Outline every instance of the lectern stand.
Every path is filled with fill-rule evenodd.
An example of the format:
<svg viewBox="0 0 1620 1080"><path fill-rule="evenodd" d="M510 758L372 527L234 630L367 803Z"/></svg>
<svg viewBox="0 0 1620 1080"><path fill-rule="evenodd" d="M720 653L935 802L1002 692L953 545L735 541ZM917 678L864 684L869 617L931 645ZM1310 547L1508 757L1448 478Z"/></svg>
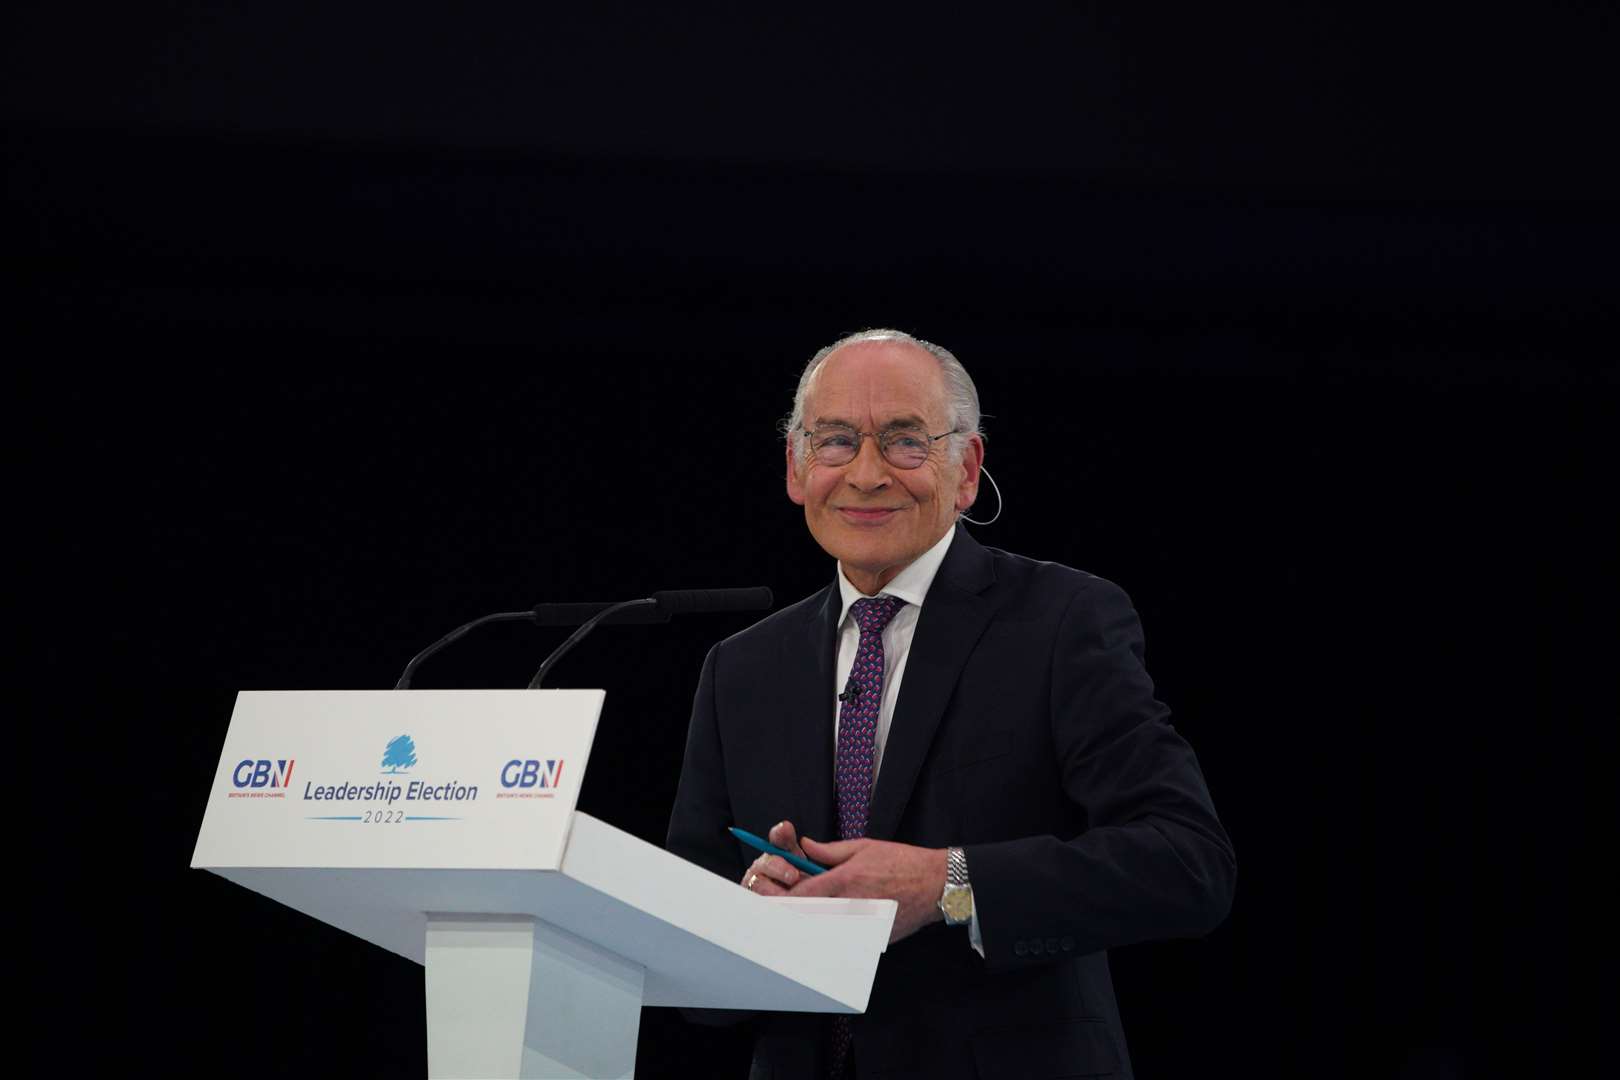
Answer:
<svg viewBox="0 0 1620 1080"><path fill-rule="evenodd" d="M574 809L602 700L600 691L382 691L240 693L192 863L426 966L429 1075L436 1077L631 1077L641 1005L856 1013L864 1010L896 910L892 900L767 900Z"/></svg>

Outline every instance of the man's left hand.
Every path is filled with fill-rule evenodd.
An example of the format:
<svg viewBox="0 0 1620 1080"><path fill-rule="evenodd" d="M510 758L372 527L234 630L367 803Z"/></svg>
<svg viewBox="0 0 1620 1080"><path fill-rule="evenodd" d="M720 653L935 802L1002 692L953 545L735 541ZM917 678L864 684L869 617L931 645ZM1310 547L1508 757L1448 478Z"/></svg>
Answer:
<svg viewBox="0 0 1620 1080"><path fill-rule="evenodd" d="M829 869L824 874L804 876L790 891L789 895L894 899L900 904L890 936L891 943L905 938L927 924L944 919L938 905L946 880L946 849L931 849L865 838L827 843L799 838L805 856Z"/></svg>

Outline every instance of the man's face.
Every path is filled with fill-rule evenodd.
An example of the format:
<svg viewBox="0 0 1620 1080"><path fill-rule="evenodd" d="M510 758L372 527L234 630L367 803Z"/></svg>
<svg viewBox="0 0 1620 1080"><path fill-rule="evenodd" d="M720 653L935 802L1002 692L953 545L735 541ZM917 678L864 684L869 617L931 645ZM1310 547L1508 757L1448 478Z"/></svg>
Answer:
<svg viewBox="0 0 1620 1080"><path fill-rule="evenodd" d="M984 447L976 434L967 438L960 461L952 463L946 439L934 443L926 461L916 469L899 469L884 459L874 438L862 438L855 459L841 466L826 466L811 455L799 460L804 437L798 432L787 443L787 488L790 499L804 507L807 525L821 547L841 562L852 585L872 595L953 528L957 513L973 504ZM812 430L837 423L864 432L879 432L896 425L912 425L934 436L950 430L943 378L937 359L922 350L901 341L865 341L846 346L831 354L814 373L805 400L804 427Z"/></svg>

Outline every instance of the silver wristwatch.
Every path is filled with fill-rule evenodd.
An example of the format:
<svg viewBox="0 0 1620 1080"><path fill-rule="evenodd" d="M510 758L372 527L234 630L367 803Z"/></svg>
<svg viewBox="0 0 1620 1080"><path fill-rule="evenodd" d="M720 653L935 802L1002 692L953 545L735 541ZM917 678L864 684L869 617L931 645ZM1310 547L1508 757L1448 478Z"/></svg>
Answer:
<svg viewBox="0 0 1620 1080"><path fill-rule="evenodd" d="M973 911L973 897L968 875L965 853L961 847L948 847L947 852L947 873L946 882L939 904L947 925L965 925L971 922Z"/></svg>

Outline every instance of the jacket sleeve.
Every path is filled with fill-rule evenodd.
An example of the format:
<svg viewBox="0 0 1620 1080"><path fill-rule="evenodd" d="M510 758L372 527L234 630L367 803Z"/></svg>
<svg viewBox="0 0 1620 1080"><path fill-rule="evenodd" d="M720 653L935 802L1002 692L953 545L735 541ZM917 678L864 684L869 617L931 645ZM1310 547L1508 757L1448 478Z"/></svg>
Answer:
<svg viewBox="0 0 1620 1080"><path fill-rule="evenodd" d="M1158 701L1144 664L1144 643L1139 619L1123 590L1095 577L1073 596L1061 619L1051 659L1050 717L1052 741L1065 796L1083 811L1085 827L1077 836L1033 836L965 848L988 966L991 970L1031 966L1144 940L1203 935L1220 924L1230 909L1235 882L1235 861L1230 841L1219 821L1192 748L1170 724L1168 708Z"/></svg>
<svg viewBox="0 0 1620 1080"><path fill-rule="evenodd" d="M666 840L666 849L733 882L739 882L746 865L740 861L738 845L728 837L727 829L734 821L726 783L724 761L716 707L715 682L720 646L716 645L707 653L694 700L683 764ZM708 1009L681 1009L682 1014L690 1021L708 1025L729 1025L749 1019L757 1014L748 1011Z"/></svg>
<svg viewBox="0 0 1620 1080"><path fill-rule="evenodd" d="M695 695L682 768L666 840L666 849L733 882L739 881L745 867L739 860L738 845L730 839L726 829L735 822L727 788L724 761L716 708L715 681L720 645L715 645L707 654Z"/></svg>

